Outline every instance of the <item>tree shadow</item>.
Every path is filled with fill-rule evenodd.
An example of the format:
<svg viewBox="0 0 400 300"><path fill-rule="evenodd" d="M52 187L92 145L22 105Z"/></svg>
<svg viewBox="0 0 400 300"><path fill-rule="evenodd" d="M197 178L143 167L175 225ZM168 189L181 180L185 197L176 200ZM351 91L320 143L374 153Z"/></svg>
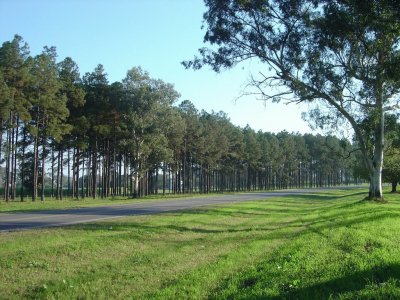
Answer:
<svg viewBox="0 0 400 300"><path fill-rule="evenodd" d="M296 238L300 234L311 233L320 235L326 238L330 237L324 232L326 229L333 230L376 221L386 218L399 218L400 212L392 211L384 206L380 206L379 210L372 210L365 202L352 200L347 203L342 201L334 205L336 209L332 211L326 210L325 206L317 208L322 212L313 216L304 216L304 212L293 210L293 219L284 222L272 221L268 226L254 227L243 224L196 223L184 222L191 225L181 225L174 223L174 216L196 217L200 214L204 214L207 221L211 217L238 216L251 217L251 215L260 216L282 212L290 213L290 206L286 211L282 208L273 209L256 209L253 214L250 209L229 211L216 207L195 209L168 213L171 218L161 225L155 225L132 221L132 219L116 221L112 220L105 222L84 224L67 227L76 230L112 230L119 231L121 238L133 231L159 233L157 240L170 240L170 235L163 236L163 233L190 233L199 234L202 238L212 234L214 243L233 241L241 239L248 233L249 239L256 239L261 237L265 240L288 239ZM293 287L290 283L282 283L279 297L257 296L252 296L251 291L257 285L262 285L262 276L254 278L246 277L241 281L239 289L248 289L247 299L327 299L345 293L358 293L368 288L378 289L392 279L397 280L395 284L400 288L400 265L396 264L377 266L367 270L350 272L340 277L302 287L301 285ZM400 294L385 294L380 298L397 298ZM170 243L187 243L188 240L182 241L178 239ZM196 243L198 235L189 242ZM258 233L250 237L251 233ZM235 236L236 232L242 234ZM309 196L297 196L303 198ZM217 295L221 291L215 291ZM364 193L354 193L359 195Z"/></svg>
<svg viewBox="0 0 400 300"><path fill-rule="evenodd" d="M256 296L252 295L252 290L257 289L262 291L263 283L255 279L253 274L251 280L247 278L242 279L239 283L243 289L241 294L249 294L243 298L255 300L268 299L335 299L346 293L346 299L397 299L400 295L400 264L385 264L387 265L375 266L367 270L353 272L340 277L323 282L319 282L308 286L300 287L296 287L288 283L281 283L280 292L279 296L258 295ZM214 292L218 295L221 291L217 291Z"/></svg>
<svg viewBox="0 0 400 300"><path fill-rule="evenodd" d="M126 223L95 223L83 224L66 227L72 230L76 230L105 231L110 230L124 232L129 232L133 230L149 232L157 232L161 234L167 232L190 233L197 233L205 235L244 233L268 233L281 230L285 226L284 228L296 228L305 227L301 224L274 224L274 226L268 227L251 227L237 228L215 229L209 229L195 226L191 227L168 224L170 225L147 225L139 223L128 222ZM291 237L294 235L286 232L274 237L276 238L286 238Z"/></svg>
<svg viewBox="0 0 400 300"><path fill-rule="evenodd" d="M94 223L80 224L67 227L76 230L104 230L110 227L123 231L134 229L142 230L161 231L165 231L172 230L182 232L191 232L209 234L262 231L269 232L284 228L304 227L304 231L309 231L323 235L322 232L326 229L343 228L384 219L387 218L399 218L400 212L388 210L385 207L381 210L372 210L368 207L364 206L364 201L359 201L342 204L342 202L336 206L334 206L335 210L331 210L321 207L308 210L298 210L289 206L287 209L283 208L258 208L253 211L249 209L239 209L227 211L218 207L206 208L205 207L188 210L169 212L160 212L169 215L174 214L187 217L191 215L196 216L201 214L207 218L211 217L222 217L226 216L251 218L252 216L259 217L277 214L287 214L288 221L271 220L269 226L252 226L248 227L244 224L227 224L215 222L216 223L205 222L195 221L192 226L181 226L170 224L155 226L157 225L145 225L140 222L119 220L98 221ZM153 210L142 210L140 214L152 214ZM310 211L321 211L314 216L309 215ZM112 216L114 212L111 210L103 213ZM217 227L217 229L213 228L205 228L208 227ZM127 212L126 216L131 215ZM351 211L345 211L351 208Z"/></svg>

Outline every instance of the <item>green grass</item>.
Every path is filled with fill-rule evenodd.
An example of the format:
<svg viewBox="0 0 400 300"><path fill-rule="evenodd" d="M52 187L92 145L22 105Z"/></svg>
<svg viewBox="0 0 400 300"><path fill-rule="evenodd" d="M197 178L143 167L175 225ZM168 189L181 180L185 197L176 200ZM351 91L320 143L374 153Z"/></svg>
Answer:
<svg viewBox="0 0 400 300"><path fill-rule="evenodd" d="M58 228L0 233L0 298L81 299L131 298L136 299L316 299L400 299L400 200L398 194L386 194L387 204L362 201L366 194L365 190L350 191L333 191L305 196L296 196L220 206L206 207L184 212L167 213L153 216L138 216L105 221L97 223Z"/></svg>
<svg viewBox="0 0 400 300"><path fill-rule="evenodd" d="M62 200L58 200L54 198L46 197L45 201L41 201L40 197L33 203L30 198L25 198L24 202L19 201L18 199L11 201L0 200L0 213L4 212L8 213L13 212L25 212L43 210L59 209L103 206L121 204L137 203L155 201L164 201L168 199L185 199L193 197L205 197L217 194L164 194L166 195L159 194L155 195L151 195L141 198L133 198L124 196L120 196L104 198L98 198L94 199L90 197L82 198L75 198L67 197Z"/></svg>

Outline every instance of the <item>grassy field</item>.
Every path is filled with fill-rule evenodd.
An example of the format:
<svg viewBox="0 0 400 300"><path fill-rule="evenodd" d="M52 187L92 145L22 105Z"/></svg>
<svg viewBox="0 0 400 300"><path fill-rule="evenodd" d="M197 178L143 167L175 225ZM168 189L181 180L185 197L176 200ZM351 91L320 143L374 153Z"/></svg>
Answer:
<svg viewBox="0 0 400 300"><path fill-rule="evenodd" d="M191 211L122 218L99 223L57 228L5 233L0 233L0 299L9 298L111 299L115 298L152 299L326 299L400 299L400 198L398 194L386 194L387 204L362 201L367 192L360 190L348 191L331 191L317 195L297 196L236 204L195 209Z"/></svg>
<svg viewBox="0 0 400 300"><path fill-rule="evenodd" d="M197 194L171 194L161 195L163 194L151 195L140 198L133 198L122 196L103 198L98 198L94 199L90 197L82 198L65 198L62 200L58 200L49 197L44 200L46 201L41 201L40 198L33 202L27 197L24 202L17 200L7 202L2 199L0 202L0 212L25 212L41 210L88 207L113 205L120 204L136 203L154 201L163 201L169 199L186 199L192 197L206 197L213 194Z"/></svg>

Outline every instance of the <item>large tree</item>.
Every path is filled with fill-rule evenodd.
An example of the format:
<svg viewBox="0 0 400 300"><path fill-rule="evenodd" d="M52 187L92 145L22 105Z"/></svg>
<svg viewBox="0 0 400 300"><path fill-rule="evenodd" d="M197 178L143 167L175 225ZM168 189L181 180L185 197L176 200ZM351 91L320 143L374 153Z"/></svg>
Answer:
<svg viewBox="0 0 400 300"><path fill-rule="evenodd" d="M58 152L57 162L56 189L56 199L63 199L64 156L64 153L68 145L72 145L74 140L82 140L82 136L85 136L87 129L83 124L87 124L87 119L82 116L83 110L83 106L85 103L85 93L82 87L78 65L69 57L68 57L57 64L58 70L58 76L61 86L59 93L66 97L66 103L69 114L66 122L69 127L71 127L71 133L63 137L62 141L53 143L53 147L57 148Z"/></svg>
<svg viewBox="0 0 400 300"><path fill-rule="evenodd" d="M10 197L15 198L16 187L17 151L18 131L21 123L26 124L30 119L29 111L31 104L27 96L27 88L30 82L29 70L30 66L29 59L29 49L27 45L20 36L16 35L11 42L4 42L0 48L0 129L0 169L1 167L2 157L1 153L3 148L5 153L5 178L4 191L6 200ZM3 135L4 130L6 134L4 149L2 146Z"/></svg>
<svg viewBox="0 0 400 300"><path fill-rule="evenodd" d="M127 75L122 81L122 86L125 93L121 103L121 111L123 111L121 118L126 125L126 129L130 133L126 141L132 155L131 163L133 164L134 176L134 189L133 196L136 197L141 195L143 191L139 186L140 182L148 171L150 167L155 165L151 158L158 157L164 157L168 154L160 149L168 143L160 126L162 125L161 119L167 107L170 107L180 95L174 90L173 86L162 81L153 79L149 76L148 72L144 71L139 67L134 67L127 71Z"/></svg>
<svg viewBox="0 0 400 300"><path fill-rule="evenodd" d="M62 86L58 76L58 70L56 62L57 53L55 47L44 47L43 52L33 58L33 62L31 70L32 79L31 93L30 93L32 105L31 114L34 122L33 135L35 136L34 149L35 154L34 167L34 188L33 201L36 198L38 177L39 157L39 143L41 143L42 152L41 161L41 200L43 201L45 197L45 186L46 170L45 163L48 152L48 139L50 138L60 142L64 134L70 131L70 126L65 122L69 114L69 111L66 105L67 99L65 95L60 92Z"/></svg>
<svg viewBox="0 0 400 300"><path fill-rule="evenodd" d="M400 22L400 9L397 1L387 0L368 0L362 1L347 0L204 0L208 9L203 18L207 28L204 40L211 47L199 49L201 55L183 65L196 69L208 64L216 71L234 66L239 62L249 59L257 59L267 67L252 82L266 100L279 101L284 98L297 102L311 102L316 105L311 114L320 125L331 125L340 126L344 122L351 125L357 139L364 163L369 173L370 181L369 197L382 200L382 173L384 142L384 115L398 108L397 104L400 84L400 54L399 50ZM360 125L367 118L372 121L373 137L370 141Z"/></svg>

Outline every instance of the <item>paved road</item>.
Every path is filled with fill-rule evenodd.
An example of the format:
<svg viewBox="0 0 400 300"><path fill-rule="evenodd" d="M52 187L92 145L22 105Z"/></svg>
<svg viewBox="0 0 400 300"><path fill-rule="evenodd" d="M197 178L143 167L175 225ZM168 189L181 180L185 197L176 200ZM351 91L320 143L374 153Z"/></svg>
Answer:
<svg viewBox="0 0 400 300"><path fill-rule="evenodd" d="M188 209L208 205L230 203L264 199L274 197L281 197L299 194L306 194L320 192L322 189L303 189L301 190L296 190L272 192L246 193L214 196L172 200L152 202L146 202L130 204L84 208L39 211L28 213L0 213L0 232L5 231L22 230L45 227L51 227L69 225L81 223L92 222L112 218L135 215L154 214L164 212Z"/></svg>

